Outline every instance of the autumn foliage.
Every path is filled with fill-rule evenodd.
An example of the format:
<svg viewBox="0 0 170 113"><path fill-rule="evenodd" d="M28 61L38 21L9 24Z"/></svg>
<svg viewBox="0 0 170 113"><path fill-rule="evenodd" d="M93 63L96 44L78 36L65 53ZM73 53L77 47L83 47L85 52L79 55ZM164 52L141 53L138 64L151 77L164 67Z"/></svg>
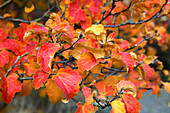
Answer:
<svg viewBox="0 0 170 113"><path fill-rule="evenodd" d="M153 95L160 94L160 88L164 88L170 94L170 82L161 80L161 73L163 73L170 78L170 75L167 70L164 70L162 62L158 60L158 56L152 51L156 50L151 44L157 44L163 51L167 51L167 48L170 43L170 34L168 34L166 30L170 16L170 0L51 0L48 7L45 8L46 12L39 18L35 18L36 7L40 4L32 3L28 6L25 6L15 0L15 4L19 6L24 6L23 11L23 19L19 19L14 12L4 12L0 18L0 90L2 94L3 101L8 104L12 101L15 95L18 94L21 96L28 96L33 89L38 90L44 88L49 99L52 103L61 102L61 101L65 102L71 99L75 100L78 107L75 113L85 113L96 112L99 107L103 109L107 107L112 107L111 113L139 113L142 108L138 100L142 97L143 93L149 90L153 90ZM85 101L80 101L77 95L83 92ZM9 4L3 0L1 7L2 8ZM46 17L46 21L42 19Z"/></svg>

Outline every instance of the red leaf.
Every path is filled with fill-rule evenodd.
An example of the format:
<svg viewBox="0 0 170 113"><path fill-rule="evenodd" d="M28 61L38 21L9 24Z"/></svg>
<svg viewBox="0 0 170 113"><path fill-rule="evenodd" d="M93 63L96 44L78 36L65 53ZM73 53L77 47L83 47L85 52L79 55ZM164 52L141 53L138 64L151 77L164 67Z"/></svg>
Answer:
<svg viewBox="0 0 170 113"><path fill-rule="evenodd" d="M42 46L41 47L38 52L38 56L41 58L39 62L39 63L42 67L40 68L44 69L42 70L48 73L50 73L51 69L51 60L52 60L54 55L56 51L60 49L60 45L58 44L51 43L47 43Z"/></svg>
<svg viewBox="0 0 170 113"><path fill-rule="evenodd" d="M7 38L8 34L7 30L3 29L5 28L0 28L0 42Z"/></svg>
<svg viewBox="0 0 170 113"><path fill-rule="evenodd" d="M93 100L93 94L91 92L91 88L84 87L82 90L84 94L86 102L87 103L91 103Z"/></svg>
<svg viewBox="0 0 170 113"><path fill-rule="evenodd" d="M73 98L79 91L79 84L81 80L81 78L74 70L68 69L60 68L57 73L57 75L54 75L52 78L59 87L63 90L65 95L67 99Z"/></svg>
<svg viewBox="0 0 170 113"><path fill-rule="evenodd" d="M78 68L80 71L84 71L86 68L86 70L90 70L91 68L97 64L97 62L93 54L89 52L86 52L82 54L77 62L78 66Z"/></svg>
<svg viewBox="0 0 170 113"><path fill-rule="evenodd" d="M25 23L21 23L19 28L15 29L15 34L16 34L18 38L21 42L22 44L24 42L23 39L24 36L26 31L27 31L28 27L29 26Z"/></svg>
<svg viewBox="0 0 170 113"><path fill-rule="evenodd" d="M119 53L120 56L122 56L122 60L124 64L126 64L129 70L130 73L132 71L135 64L135 60L132 58L131 54L126 52Z"/></svg>
<svg viewBox="0 0 170 113"><path fill-rule="evenodd" d="M152 70L154 69L150 68L150 66L146 64L142 64L143 68L144 67L146 74L146 80L149 80L151 76L152 76L154 71Z"/></svg>
<svg viewBox="0 0 170 113"><path fill-rule="evenodd" d="M126 113L139 113L141 109L141 106L139 102L136 98L132 97L134 96L130 94L124 94L122 100L122 101L124 104L126 111Z"/></svg>
<svg viewBox="0 0 170 113"><path fill-rule="evenodd" d="M32 24L30 25L28 30L31 30L29 29L34 30L35 30L35 31L40 33L41 32L48 33L48 31L45 27L37 25L35 24L37 23L32 22L34 23L30 23Z"/></svg>
<svg viewBox="0 0 170 113"><path fill-rule="evenodd" d="M0 67L2 67L7 63L9 62L9 52L5 50L1 50L3 51L0 51Z"/></svg>
<svg viewBox="0 0 170 113"><path fill-rule="evenodd" d="M128 48L131 44L126 40L122 40L124 41L120 44L117 45L120 47L120 51L122 52Z"/></svg>
<svg viewBox="0 0 170 113"><path fill-rule="evenodd" d="M33 86L35 89L39 89L42 85L44 81L45 82L48 78L49 74L43 71L40 70L39 69L33 77Z"/></svg>
<svg viewBox="0 0 170 113"><path fill-rule="evenodd" d="M76 1L70 4L69 5L69 10L68 8L69 12L69 16L71 17L71 22L73 23L77 23L82 20L83 22L85 20L86 14L85 16L85 12L82 8L81 10L81 4L82 6L81 1L77 0L74 0Z"/></svg>
<svg viewBox="0 0 170 113"><path fill-rule="evenodd" d="M114 41L117 36L118 35L114 32L112 33L108 36L107 41Z"/></svg>
<svg viewBox="0 0 170 113"><path fill-rule="evenodd" d="M16 92L20 92L21 91L21 87L22 85L20 81L18 81L18 75L14 73L12 74L6 78L6 77L3 76L1 79L2 79L2 85L0 86L4 89L2 90L3 96L2 97L5 103L6 102L8 105L10 103L15 95Z"/></svg>
<svg viewBox="0 0 170 113"><path fill-rule="evenodd" d="M78 107L75 113L90 113L94 110L94 106L91 104L86 104L82 105L79 101L77 104Z"/></svg>
<svg viewBox="0 0 170 113"><path fill-rule="evenodd" d="M26 52L27 50L30 54L34 54L35 56L35 50L37 42L35 42L31 41L27 43L26 48Z"/></svg>
<svg viewBox="0 0 170 113"><path fill-rule="evenodd" d="M11 50L16 54L18 54L20 51L20 45L18 41L14 39L5 39L5 41L4 39L2 43L0 43L0 49L7 49Z"/></svg>
<svg viewBox="0 0 170 113"><path fill-rule="evenodd" d="M86 2L86 6L85 6L88 10L89 8L89 10L92 14L93 18L99 17L98 16L100 13L100 8L103 3L102 0L89 0L87 1Z"/></svg>

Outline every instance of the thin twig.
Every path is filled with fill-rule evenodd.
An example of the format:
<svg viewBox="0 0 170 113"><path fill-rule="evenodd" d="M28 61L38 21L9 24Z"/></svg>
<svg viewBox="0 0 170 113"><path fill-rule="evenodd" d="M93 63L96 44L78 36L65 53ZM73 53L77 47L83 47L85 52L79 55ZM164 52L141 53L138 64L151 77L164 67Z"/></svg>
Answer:
<svg viewBox="0 0 170 113"><path fill-rule="evenodd" d="M63 14L63 13L59 5L59 4L58 0L54 0L56 1L56 5L61 14ZM66 20L65 16L63 15L64 20Z"/></svg>
<svg viewBox="0 0 170 113"><path fill-rule="evenodd" d="M30 52L26 53L20 56L18 56L16 60L12 66L7 72L5 76L6 78L15 66L18 61L25 56L27 56L29 53Z"/></svg>
<svg viewBox="0 0 170 113"><path fill-rule="evenodd" d="M82 38L85 36L81 34L80 34L78 39L69 47L65 49L63 47L58 51L55 53L54 57L55 59L57 55L67 50L72 49L75 44Z"/></svg>
<svg viewBox="0 0 170 113"><path fill-rule="evenodd" d="M5 1L1 6L0 4L0 8L2 8L11 2L11 0L9 0Z"/></svg>
<svg viewBox="0 0 170 113"><path fill-rule="evenodd" d="M16 22L18 22L29 23L29 21L17 18L5 18L2 16L0 16L0 19L5 20Z"/></svg>
<svg viewBox="0 0 170 113"><path fill-rule="evenodd" d="M48 13L57 6L55 5L53 6L46 11L48 12L46 12L39 18L32 20L33 21L39 22L41 20L46 16L49 16Z"/></svg>
<svg viewBox="0 0 170 113"><path fill-rule="evenodd" d="M101 22L111 15L112 10L116 7L115 2L116 1L113 1L112 6L112 7L109 12L106 16L102 18L102 20L100 20L99 24L103 23Z"/></svg>

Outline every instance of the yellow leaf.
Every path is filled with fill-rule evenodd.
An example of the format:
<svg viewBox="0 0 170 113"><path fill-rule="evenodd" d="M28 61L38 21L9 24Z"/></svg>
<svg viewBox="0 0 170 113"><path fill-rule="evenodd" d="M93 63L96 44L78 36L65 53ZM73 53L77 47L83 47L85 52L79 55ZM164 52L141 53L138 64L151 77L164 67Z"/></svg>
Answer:
<svg viewBox="0 0 170 113"><path fill-rule="evenodd" d="M124 105L124 103L120 101L115 101L111 102L111 104L112 108L111 113L126 113Z"/></svg>
<svg viewBox="0 0 170 113"><path fill-rule="evenodd" d="M32 3L31 7L25 7L25 12L28 13L32 12L34 9L34 5Z"/></svg>
<svg viewBox="0 0 170 113"><path fill-rule="evenodd" d="M145 57L143 60L144 63L149 64L153 62L154 58L153 56L147 56L149 57Z"/></svg>
<svg viewBox="0 0 170 113"><path fill-rule="evenodd" d="M102 33L106 33L105 29L104 31L104 25L103 27L100 23L99 25L92 25L89 29L88 27L85 31L85 34L89 34L94 33L96 35L100 35Z"/></svg>
<svg viewBox="0 0 170 113"><path fill-rule="evenodd" d="M93 25L85 30L85 34L94 34L98 37L95 38L98 39L102 40L102 43L105 43L106 38L106 34L105 36L106 32L103 25L99 24L100 25Z"/></svg>
<svg viewBox="0 0 170 113"><path fill-rule="evenodd" d="M79 59L79 58L82 53L82 49L85 49L92 53L96 59L100 58L104 58L105 53L104 50L105 49L99 49L93 48L88 46L86 42L83 42L75 44L74 48L76 48L70 52L71 55L77 59Z"/></svg>
<svg viewBox="0 0 170 113"><path fill-rule="evenodd" d="M11 14L7 13L6 13L2 16L5 18L11 17Z"/></svg>
<svg viewBox="0 0 170 113"><path fill-rule="evenodd" d="M164 89L169 93L170 93L170 83L166 82L160 82L164 85Z"/></svg>

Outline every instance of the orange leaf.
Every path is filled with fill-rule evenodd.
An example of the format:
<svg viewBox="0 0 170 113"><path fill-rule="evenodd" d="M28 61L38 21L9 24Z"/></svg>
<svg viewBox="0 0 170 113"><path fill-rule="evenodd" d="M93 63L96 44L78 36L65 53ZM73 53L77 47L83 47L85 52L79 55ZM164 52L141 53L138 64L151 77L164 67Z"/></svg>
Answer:
<svg viewBox="0 0 170 113"><path fill-rule="evenodd" d="M86 102L83 106L79 101L77 104L78 107L75 113L90 113L94 110L94 106L91 104L86 104Z"/></svg>
<svg viewBox="0 0 170 113"><path fill-rule="evenodd" d="M2 67L7 63L9 62L9 52L5 50L1 50L3 51L0 51L0 67Z"/></svg>
<svg viewBox="0 0 170 113"><path fill-rule="evenodd" d="M29 96L27 95L31 94L32 88L32 81L30 80L24 80L22 84L22 88L20 94L18 95L23 96Z"/></svg>
<svg viewBox="0 0 170 113"><path fill-rule="evenodd" d="M81 26L84 30L91 26L92 22L91 17L90 16L86 16L86 19L84 21L80 21L80 24Z"/></svg>
<svg viewBox="0 0 170 113"><path fill-rule="evenodd" d="M112 110L111 108L111 113L126 113L124 105L124 103L120 101L113 101L112 103L111 101Z"/></svg>
<svg viewBox="0 0 170 113"><path fill-rule="evenodd" d="M6 12L3 16L4 18L8 18L12 16L11 14L7 13Z"/></svg>
<svg viewBox="0 0 170 113"><path fill-rule="evenodd" d="M10 75L11 76L5 77L4 76L0 79L2 79L2 83L1 87L3 88L2 93L3 93L2 97L5 103L6 102L8 105L10 103L15 95L16 92L20 92L21 91L21 87L22 85L20 81L18 81L18 75L14 73Z"/></svg>
<svg viewBox="0 0 170 113"><path fill-rule="evenodd" d="M95 82L94 84L98 90L100 95L99 96L99 97L97 98L106 99L105 96L114 96L115 95L115 91L114 88L113 88L109 85L104 85L103 81L101 81L97 83Z"/></svg>
<svg viewBox="0 0 170 113"><path fill-rule="evenodd" d="M136 98L132 97L134 96L130 94L124 94L122 100L122 101L124 104L126 111L126 113L139 113L141 109L141 106L139 102Z"/></svg>
<svg viewBox="0 0 170 113"><path fill-rule="evenodd" d="M58 86L63 90L65 95L67 99L73 98L79 91L79 84L81 80L81 78L74 70L68 69L60 68L57 73L57 75L54 75L52 78L55 82L57 85Z"/></svg>
<svg viewBox="0 0 170 113"><path fill-rule="evenodd" d="M60 49L60 45L58 44L51 43L47 43L42 46L41 47L38 52L39 53L37 53L40 58L41 58L39 62L39 63L42 67L40 68L44 69L42 70L48 73L51 71L51 62L56 51Z"/></svg>
<svg viewBox="0 0 170 113"><path fill-rule="evenodd" d="M53 79L48 79L48 80L45 86L46 86L47 94L48 95L51 102L54 103L57 101L61 101L64 97L63 95L63 91L56 85L55 81L51 80Z"/></svg>
<svg viewBox="0 0 170 113"><path fill-rule="evenodd" d="M97 62L93 54L89 52L86 52L82 54L77 62L78 65L78 69L81 71L83 71L86 70L84 69L89 70L97 64Z"/></svg>
<svg viewBox="0 0 170 113"><path fill-rule="evenodd" d="M35 89L39 89L42 85L42 83L46 81L48 78L49 74L43 71L42 71L39 69L33 77L33 86Z"/></svg>
<svg viewBox="0 0 170 113"><path fill-rule="evenodd" d="M159 93L160 89L159 85L153 85L152 88L152 95L155 95Z"/></svg>
<svg viewBox="0 0 170 113"><path fill-rule="evenodd" d="M165 90L169 93L170 93L170 83L166 82L161 82L164 86Z"/></svg>
<svg viewBox="0 0 170 113"><path fill-rule="evenodd" d="M25 12L28 13L32 12L34 9L34 5L32 4L30 8L26 7L25 8Z"/></svg>

